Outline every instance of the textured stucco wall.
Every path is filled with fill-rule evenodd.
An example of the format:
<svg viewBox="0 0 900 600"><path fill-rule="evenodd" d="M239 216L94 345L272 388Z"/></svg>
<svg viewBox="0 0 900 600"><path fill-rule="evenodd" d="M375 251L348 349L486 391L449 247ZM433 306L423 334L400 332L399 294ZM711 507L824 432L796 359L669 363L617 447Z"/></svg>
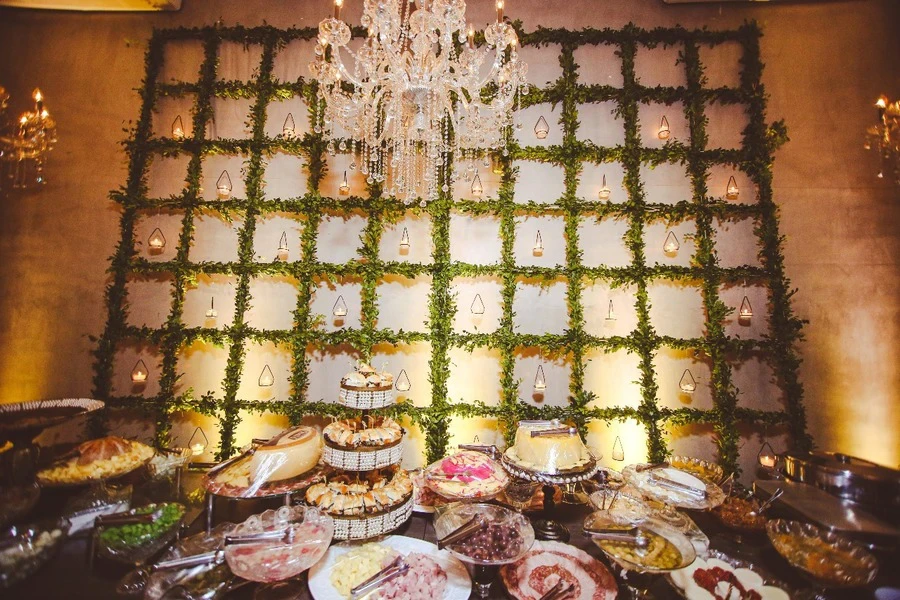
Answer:
<svg viewBox="0 0 900 600"><path fill-rule="evenodd" d="M802 350L810 429L820 447L847 452L896 466L900 461L900 404L898 278L900 191L873 176L877 168L872 154L862 151L862 132L875 116L871 103L879 92L900 95L900 67L883 57L900 55L900 39L895 33L900 5L890 0L784 4L732 4L671 7L658 0L545 2L514 0L506 11L532 29L539 25L617 27L631 21L645 27L679 24L689 27L732 28L753 17L765 28L762 46L770 119L786 118L792 140L776 155L775 198L781 206L788 275L799 290L794 303L799 316L810 320ZM329 2L188 0L180 13L149 15L82 14L0 9L0 81L13 95L13 112L25 109L31 88L39 84L59 123L60 142L49 163L49 184L38 193L14 194L0 204L0 402L87 395L91 388L91 336L101 332L105 313L102 300L107 260L117 240L117 210L105 195L125 182L122 128L138 115L138 99L134 91L142 77L145 43L153 27L209 24L221 16L227 24L314 25L327 12ZM490 19L492 2L470 1L471 20L482 24ZM554 69L553 59L532 58L533 82ZM351 0L345 14L349 21L358 23L359 3ZM751 438L743 452L749 459L758 450L759 438ZM764 393L764 376L754 375L749 381ZM712 63L713 71L725 76L733 69ZM604 68L582 61L582 72ZM355 235L346 243L355 248Z"/></svg>

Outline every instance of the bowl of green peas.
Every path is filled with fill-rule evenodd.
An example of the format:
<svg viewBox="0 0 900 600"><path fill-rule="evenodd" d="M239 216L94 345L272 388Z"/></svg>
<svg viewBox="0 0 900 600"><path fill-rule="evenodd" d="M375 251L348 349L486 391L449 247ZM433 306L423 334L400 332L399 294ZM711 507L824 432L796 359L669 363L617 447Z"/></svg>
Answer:
<svg viewBox="0 0 900 600"><path fill-rule="evenodd" d="M184 518L185 508L181 503L172 503L151 504L128 511L127 515L148 515L145 521L141 522L99 527L97 531L97 549L98 555L120 562L130 564L142 564L166 547L176 536Z"/></svg>

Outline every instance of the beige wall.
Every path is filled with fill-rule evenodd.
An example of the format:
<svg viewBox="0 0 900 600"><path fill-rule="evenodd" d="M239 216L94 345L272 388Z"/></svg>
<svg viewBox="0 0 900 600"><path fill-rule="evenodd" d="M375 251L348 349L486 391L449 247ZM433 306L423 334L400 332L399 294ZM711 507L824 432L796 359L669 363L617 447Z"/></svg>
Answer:
<svg viewBox="0 0 900 600"><path fill-rule="evenodd" d="M645 27L680 24L690 27L731 28L752 17L762 22L765 32L762 44L770 119L786 118L792 141L776 154L775 195L781 207L788 275L799 290L794 302L798 315L811 321L801 349L805 360L801 374L806 390L810 429L819 445L894 465L900 464L900 406L898 278L900 191L875 177L875 158L862 150L862 133L876 113L870 105L879 92L900 95L900 39L895 33L900 6L891 0L785 4L734 4L670 7L658 0L576 1L560 3L514 0L506 12L532 30L538 25L570 27L618 27L630 21ZM105 314L102 298L107 260L117 240L117 210L105 195L124 183L123 129L138 115L137 88L142 77L145 43L153 27L210 24L221 16L227 24L315 25L326 12L329 2L188 0L182 12L156 15L77 14L0 9L0 82L13 93L13 112L24 110L30 89L39 84L59 124L59 142L49 165L49 184L38 193L15 194L0 205L0 402L87 395L91 389L91 336L101 333ZM490 2L470 1L471 20L482 24L490 19ZM765 376L754 374L742 391L759 396L768 394ZM531 67L535 74L552 71L555 61L535 56ZM759 438L747 441L744 463L756 453ZM358 22L359 2L349 1L348 20ZM726 76L733 68L712 62L711 70ZM677 320L678 303L668 306ZM615 367L597 377L619 372ZM530 377L531 365L520 376ZM592 69L582 61L582 73Z"/></svg>

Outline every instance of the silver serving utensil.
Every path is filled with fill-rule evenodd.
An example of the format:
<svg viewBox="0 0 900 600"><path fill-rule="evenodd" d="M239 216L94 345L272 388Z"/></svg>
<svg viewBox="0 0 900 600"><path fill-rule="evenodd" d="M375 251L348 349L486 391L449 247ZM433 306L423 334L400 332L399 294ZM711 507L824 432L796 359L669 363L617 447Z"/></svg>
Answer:
<svg viewBox="0 0 900 600"><path fill-rule="evenodd" d="M159 562L153 565L140 567L129 572L118 582L116 592L121 595L141 595L146 586L152 573L163 570L186 569L211 563L220 564L224 561L224 551L218 550L200 554L182 557Z"/></svg>
<svg viewBox="0 0 900 600"><path fill-rule="evenodd" d="M566 583L552 596L547 600L564 600L568 598L571 598L575 591L575 586L571 584Z"/></svg>
<svg viewBox="0 0 900 600"><path fill-rule="evenodd" d="M94 526L98 528L103 527L108 527L142 523L151 523L157 520L162 514L162 507L150 513L138 514L116 514L100 515L95 518Z"/></svg>
<svg viewBox="0 0 900 600"><path fill-rule="evenodd" d="M565 582L563 579L559 579L556 584L549 589L546 593L541 596L539 600L550 600L562 589Z"/></svg>
<svg viewBox="0 0 900 600"><path fill-rule="evenodd" d="M670 465L669 463L664 461L664 462L645 464L636 465L634 469L637 473L649 471L657 469L669 467Z"/></svg>
<svg viewBox="0 0 900 600"><path fill-rule="evenodd" d="M519 427L524 427L546 425L557 425L561 422L557 419L551 420L539 420L521 420L517 423Z"/></svg>
<svg viewBox="0 0 900 600"><path fill-rule="evenodd" d="M707 495L706 490L701 490L665 477L659 476L651 472L649 477L649 481L657 485L664 487L693 496L699 499L706 499Z"/></svg>
<svg viewBox="0 0 900 600"><path fill-rule="evenodd" d="M402 556L398 556L387 566L362 583L351 589L351 599L355 600L362 597L400 575L408 571L409 565L404 561Z"/></svg>
<svg viewBox="0 0 900 600"><path fill-rule="evenodd" d="M577 428L573 427L560 427L558 428L530 430L530 437L556 436L561 435L577 435Z"/></svg>
<svg viewBox="0 0 900 600"><path fill-rule="evenodd" d="M631 543L640 548L646 548L649 544L649 538L643 535L639 527L633 527L629 529L617 529L593 528L583 527L583 532L590 537L594 539Z"/></svg>
<svg viewBox="0 0 900 600"><path fill-rule="evenodd" d="M487 523L486 519L481 515L475 515L472 519L447 535L442 539L437 541L437 545L439 550L458 542L470 536L480 529L484 527Z"/></svg>
<svg viewBox="0 0 900 600"><path fill-rule="evenodd" d="M239 545L251 545L269 542L276 543L290 544L294 542L295 536L295 529L291 527L286 529L240 535L225 535L224 540L224 546Z"/></svg>
<svg viewBox="0 0 900 600"><path fill-rule="evenodd" d="M467 450L479 452L486 454L496 459L500 453L496 445L474 444L459 444L458 447L461 450Z"/></svg>
<svg viewBox="0 0 900 600"><path fill-rule="evenodd" d="M782 496L785 489L778 487L767 500L760 504L760 505L756 510L749 513L752 516L759 516L766 510L771 507L775 500L776 500Z"/></svg>

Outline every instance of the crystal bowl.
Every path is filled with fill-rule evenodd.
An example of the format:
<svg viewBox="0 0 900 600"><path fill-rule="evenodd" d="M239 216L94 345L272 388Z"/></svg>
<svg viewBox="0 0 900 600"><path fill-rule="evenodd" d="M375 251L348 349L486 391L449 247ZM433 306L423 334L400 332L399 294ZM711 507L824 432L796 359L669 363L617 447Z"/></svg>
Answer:
<svg viewBox="0 0 900 600"><path fill-rule="evenodd" d="M65 518L37 523L23 527L13 526L0 535L0 588L6 588L29 577L54 556L68 535L70 524Z"/></svg>
<svg viewBox="0 0 900 600"><path fill-rule="evenodd" d="M437 539L442 539L478 515L486 520L487 526L472 536L447 547L451 553L464 562L476 565L498 565L513 562L526 553L534 544L534 531L528 519L521 514L506 507L491 504L475 503L462 503L451 507L437 518L434 524Z"/></svg>

